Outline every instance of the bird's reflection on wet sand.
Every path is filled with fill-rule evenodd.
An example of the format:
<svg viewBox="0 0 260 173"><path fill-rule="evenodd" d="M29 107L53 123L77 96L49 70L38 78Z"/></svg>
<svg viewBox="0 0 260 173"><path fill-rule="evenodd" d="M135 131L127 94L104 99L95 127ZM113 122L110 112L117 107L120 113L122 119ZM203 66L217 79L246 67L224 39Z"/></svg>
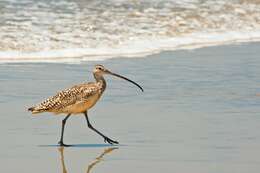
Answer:
<svg viewBox="0 0 260 173"><path fill-rule="evenodd" d="M93 167L99 163L103 161L103 157L108 154L117 149L119 148L116 147L112 147L104 149L104 151L90 163L89 162L88 166L86 170L86 173L90 173ZM62 166L62 173L68 173L66 167L64 159L65 159L64 156L64 147L59 147L58 149L60 153L60 158Z"/></svg>

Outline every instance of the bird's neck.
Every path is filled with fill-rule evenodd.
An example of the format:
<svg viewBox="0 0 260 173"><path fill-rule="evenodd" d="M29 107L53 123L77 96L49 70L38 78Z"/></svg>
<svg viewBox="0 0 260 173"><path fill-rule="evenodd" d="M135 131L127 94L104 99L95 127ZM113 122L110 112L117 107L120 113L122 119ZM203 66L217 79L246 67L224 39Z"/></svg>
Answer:
<svg viewBox="0 0 260 173"><path fill-rule="evenodd" d="M106 82L103 76L104 75L95 74L94 72L94 77L96 80L96 82L101 84L101 87L103 91L105 90L106 86Z"/></svg>

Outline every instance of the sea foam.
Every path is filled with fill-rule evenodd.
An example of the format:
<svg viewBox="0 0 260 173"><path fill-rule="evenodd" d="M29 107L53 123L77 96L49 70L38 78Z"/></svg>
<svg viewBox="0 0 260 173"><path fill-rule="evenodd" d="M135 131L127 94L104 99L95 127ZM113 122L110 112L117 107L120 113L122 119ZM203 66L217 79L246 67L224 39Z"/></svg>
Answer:
<svg viewBox="0 0 260 173"><path fill-rule="evenodd" d="M189 49L207 46L241 42L256 41L260 41L260 3L253 0L222 0L218 1L212 0L201 1L197 0L189 0L167 1L163 0L155 1L142 0L138 1L120 0L111 0L105 1L101 0L89 1L70 1L62 0L58 1L30 0L23 1L13 0L5 0L0 2L4 8L0 23L0 63L11 62L70 62L74 63L83 61L102 60L115 57L119 58L128 57L141 57L167 50Z"/></svg>

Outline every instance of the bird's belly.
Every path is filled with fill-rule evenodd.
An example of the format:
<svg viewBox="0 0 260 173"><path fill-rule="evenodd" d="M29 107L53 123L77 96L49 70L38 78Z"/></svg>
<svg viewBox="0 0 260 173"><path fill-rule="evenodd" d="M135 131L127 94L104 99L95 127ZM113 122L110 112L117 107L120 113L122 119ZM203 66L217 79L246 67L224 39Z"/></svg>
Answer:
<svg viewBox="0 0 260 173"><path fill-rule="evenodd" d="M99 98L99 97L100 96L96 95L88 99L83 101L77 102L74 104L65 108L63 111L63 113L70 113L74 114L83 113L87 111L89 109L94 106Z"/></svg>

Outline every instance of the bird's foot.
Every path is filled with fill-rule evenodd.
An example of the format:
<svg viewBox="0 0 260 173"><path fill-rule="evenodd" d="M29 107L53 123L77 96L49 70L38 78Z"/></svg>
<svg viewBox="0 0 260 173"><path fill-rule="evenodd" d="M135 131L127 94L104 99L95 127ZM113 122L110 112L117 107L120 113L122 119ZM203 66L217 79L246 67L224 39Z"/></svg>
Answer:
<svg viewBox="0 0 260 173"><path fill-rule="evenodd" d="M113 144L111 145L115 144L119 144L119 142L113 140L107 137L104 137L104 142L106 143Z"/></svg>
<svg viewBox="0 0 260 173"><path fill-rule="evenodd" d="M63 141L59 141L58 144L62 147L70 147L71 145L64 144Z"/></svg>

